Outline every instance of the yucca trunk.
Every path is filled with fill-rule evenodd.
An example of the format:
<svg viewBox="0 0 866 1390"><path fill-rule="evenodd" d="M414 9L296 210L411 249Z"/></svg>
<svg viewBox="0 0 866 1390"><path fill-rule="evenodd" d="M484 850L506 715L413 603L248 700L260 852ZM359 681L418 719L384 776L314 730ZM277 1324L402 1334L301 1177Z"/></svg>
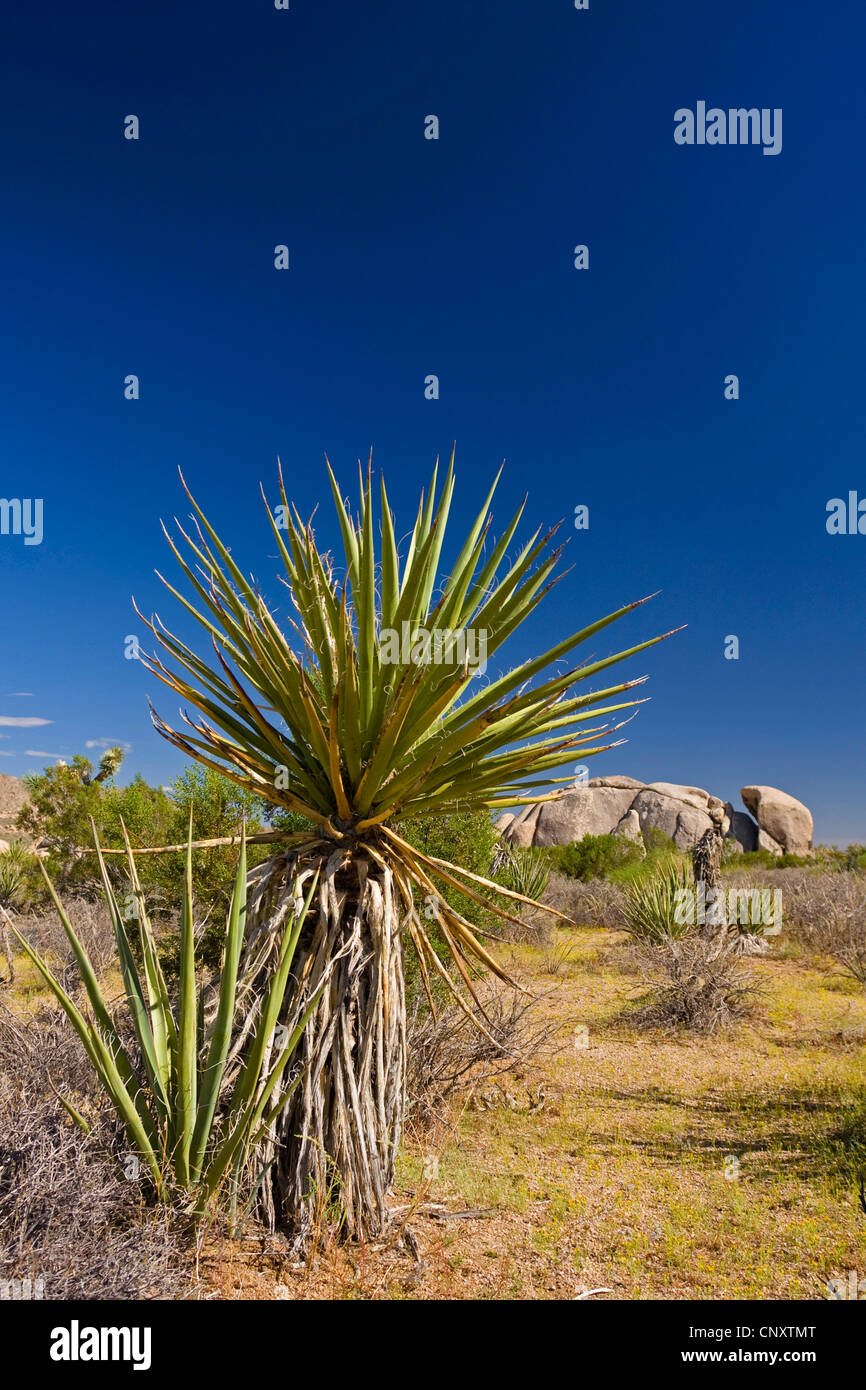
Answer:
<svg viewBox="0 0 866 1390"><path fill-rule="evenodd" d="M303 1078L256 1156L256 1167L267 1172L261 1188L261 1205L270 1225L289 1228L298 1250L308 1250L317 1232L336 1229L340 1235L370 1240L384 1234L390 1221L387 1197L393 1178L405 1103L406 1027L400 912L391 872L374 864L363 852L338 850L324 860L318 893L297 947L281 1022L291 1032L318 990L325 986L305 1029L297 1057ZM257 996L264 989L280 939L296 872L310 868L288 854L270 860L251 875L252 900L244 974Z"/></svg>

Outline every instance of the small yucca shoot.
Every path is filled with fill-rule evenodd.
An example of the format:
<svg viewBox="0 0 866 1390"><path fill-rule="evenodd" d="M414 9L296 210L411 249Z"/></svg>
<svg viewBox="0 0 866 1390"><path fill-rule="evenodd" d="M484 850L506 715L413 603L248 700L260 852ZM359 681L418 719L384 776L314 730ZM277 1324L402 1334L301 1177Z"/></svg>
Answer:
<svg viewBox="0 0 866 1390"><path fill-rule="evenodd" d="M19 906L22 899L26 894L29 871L36 861L36 856L28 852L20 841L13 841L5 852L0 853L0 905L14 908Z"/></svg>
<svg viewBox="0 0 866 1390"><path fill-rule="evenodd" d="M94 826L94 837L106 902L111 916L127 1008L141 1055L140 1072L133 1066L101 990L94 969L43 867L45 880L76 960L90 1007L89 1014L79 1008L46 963L7 917L8 925L70 1019L123 1126L133 1151L147 1170L156 1195L165 1200L181 1193L190 1212L201 1216L229 1173L236 1177L248 1156L273 1124L301 1077L282 1087L274 1104L274 1090L293 1056L318 994L267 1065L296 947L318 879L312 874L306 899L296 881L293 911L282 935L278 965L271 978L242 1066L230 1075L227 1068L232 1040L242 1012L238 1005L238 967L244 936L247 900L247 845L242 835L235 884L227 922L223 963L213 1019L206 1026L197 982L193 914L191 831L188 846L181 918L180 987L176 1006L172 1003L129 843L124 827L141 966L140 971L130 943L128 926L109 878ZM87 1130L88 1123L68 1100L61 1099L71 1116Z"/></svg>
<svg viewBox="0 0 866 1390"><path fill-rule="evenodd" d="M626 930L643 942L656 943L683 938L691 929L683 913L677 910L682 899L680 895L689 889L688 875L685 866L680 869L673 863L649 877L638 880L626 889L624 910Z"/></svg>

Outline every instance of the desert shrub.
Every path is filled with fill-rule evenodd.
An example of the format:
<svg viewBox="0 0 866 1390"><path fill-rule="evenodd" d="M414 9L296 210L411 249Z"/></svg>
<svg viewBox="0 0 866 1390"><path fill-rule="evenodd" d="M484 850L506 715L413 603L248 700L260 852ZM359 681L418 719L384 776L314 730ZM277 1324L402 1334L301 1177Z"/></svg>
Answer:
<svg viewBox="0 0 866 1390"><path fill-rule="evenodd" d="M669 838L656 827L648 827L643 831L641 842L634 842L624 837L611 834L584 837L567 845L556 846L547 851L557 871L582 883L602 879L625 884L650 876L672 864L683 863L683 857Z"/></svg>
<svg viewBox="0 0 866 1390"><path fill-rule="evenodd" d="M681 907L681 895L692 887L689 873L684 863L670 862L647 876L624 887L623 925L634 941L633 962L639 971L652 977L652 987L635 1016L637 1022L652 1026L677 1026L703 1033L713 1033L748 1011L755 989L739 963L740 955L764 947L764 938L745 929L730 929L722 918L719 925L692 923Z"/></svg>
<svg viewBox="0 0 866 1390"><path fill-rule="evenodd" d="M745 870L752 870L756 868L774 869L776 864L776 857L770 851L763 849L748 851L736 857L731 862L736 866Z"/></svg>
<svg viewBox="0 0 866 1390"><path fill-rule="evenodd" d="M632 1021L640 1027L679 1027L703 1034L712 1034L750 1013L758 991L741 962L731 951L731 938L724 933L711 937L693 930L680 937L635 942L634 957L638 970L652 979L651 987L632 1015Z"/></svg>
<svg viewBox="0 0 866 1390"><path fill-rule="evenodd" d="M15 917L15 926L42 957L47 959L63 987L72 994L78 985L79 975L74 951L57 912L52 908L35 911ZM110 915L105 903L88 898L67 899L66 907L71 920L75 922L76 933L93 965L98 977L102 977L115 961L117 945Z"/></svg>
<svg viewBox="0 0 866 1390"><path fill-rule="evenodd" d="M444 1121L448 1100L458 1091L512 1071L528 1069L552 1049L561 1026L535 1014L538 1000L488 983L482 995L485 1016L478 1015L484 1032L453 1002L438 1010L436 1018L416 1000L408 1018L407 1087L409 1124L417 1135L428 1134Z"/></svg>
<svg viewBox="0 0 866 1390"><path fill-rule="evenodd" d="M861 871L866 869L866 846L859 843L853 843L844 848L833 846L819 845L815 847L813 857L810 862L817 867L824 869L831 869L843 872Z"/></svg>
<svg viewBox="0 0 866 1390"><path fill-rule="evenodd" d="M615 929L621 929L624 924L624 905L625 891L622 885L602 879L595 879L588 884L553 871L545 899L579 926L590 926Z"/></svg>
<svg viewBox="0 0 866 1390"><path fill-rule="evenodd" d="M611 880L625 885L653 875L672 866L678 866L688 862L688 857L678 850L673 841L658 828L649 826L642 831L643 853L639 844L637 858L629 858L625 863L613 869L610 875Z"/></svg>
<svg viewBox="0 0 866 1390"><path fill-rule="evenodd" d="M802 939L812 949L840 965L844 972L866 986L866 880L858 871L821 875L802 886L788 906L798 925Z"/></svg>
<svg viewBox="0 0 866 1390"><path fill-rule="evenodd" d="M146 1209L137 1183L125 1177L122 1164L112 1156L116 1135L99 1111L96 1097L88 1094L88 1064L65 1022L48 1015L22 1022L0 1004L0 1279L43 1278L46 1300L182 1299L193 1290L184 1237L165 1216ZM80 1106L94 1105L94 1127L88 1136L71 1120L51 1091L51 1085L76 1093Z"/></svg>
<svg viewBox="0 0 866 1390"><path fill-rule="evenodd" d="M735 869L752 870L757 868L777 871L792 868L811 867L814 862L810 857L786 853L779 855L764 849L737 854L723 855L723 863Z"/></svg>
<svg viewBox="0 0 866 1390"><path fill-rule="evenodd" d="M744 871L726 877L726 887L780 890L782 898L782 931L808 951L837 961L850 974L859 979L857 972L862 969L864 921L866 917L866 879L859 870L828 869L825 864L822 870L815 867Z"/></svg>
<svg viewBox="0 0 866 1390"><path fill-rule="evenodd" d="M467 811L443 815L417 816L397 822L396 832L425 854L447 860L482 876L488 875L498 842L498 836L489 814L485 811L471 812ZM458 909L470 920L476 920L471 914L479 906L468 899L463 899L463 906Z"/></svg>
<svg viewBox="0 0 866 1390"><path fill-rule="evenodd" d="M792 896L803 891L809 892L817 879L823 876L834 877L836 874L818 873L812 868L796 867L780 868L759 866L751 868L742 865L742 856L728 868L725 875L727 888L736 887L754 887L780 889Z"/></svg>

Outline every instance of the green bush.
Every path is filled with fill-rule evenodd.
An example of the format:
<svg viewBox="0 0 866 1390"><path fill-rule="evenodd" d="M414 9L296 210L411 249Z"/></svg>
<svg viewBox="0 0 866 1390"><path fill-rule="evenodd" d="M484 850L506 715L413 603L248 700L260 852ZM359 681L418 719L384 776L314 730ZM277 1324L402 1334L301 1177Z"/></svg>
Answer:
<svg viewBox="0 0 866 1390"><path fill-rule="evenodd" d="M640 863L643 857L640 846L622 837L607 834L596 836L588 835L579 840L555 847L550 851L553 864L556 869L568 876L584 882L594 879L611 877L616 871Z"/></svg>
<svg viewBox="0 0 866 1390"><path fill-rule="evenodd" d="M690 857L681 853L670 838L659 829L654 827L648 827L643 831L644 855L640 857L640 846L637 847L638 857L629 859L610 873L611 881L625 886L682 864Z"/></svg>
<svg viewBox="0 0 866 1390"><path fill-rule="evenodd" d="M18 817L17 828L34 838L50 839L47 866L58 889L65 896L99 897L102 887L95 854L80 852L92 843L91 817L103 848L116 850L123 849L122 822L134 849L186 842L191 811L194 839L218 838L236 833L244 821L249 835L262 828L263 810L261 800L212 769L193 764L176 778L168 791L151 786L138 774L126 787L117 787L112 779L121 759L113 749L114 757L94 776L92 763L80 754L68 765L55 765L24 778L30 800ZM230 847L207 850L199 856L196 884L197 905L205 919L224 917L233 887L235 852ZM181 896L184 879L184 854L138 856L140 878L152 912L158 916L170 915ZM269 855L269 846L250 846L249 859L251 867ZM118 858L107 859L113 882L120 883L121 871ZM206 963L212 963L208 929L201 946ZM35 887L44 900L45 891L41 881Z"/></svg>
<svg viewBox="0 0 866 1390"><path fill-rule="evenodd" d="M152 788L139 775L125 788L116 788L110 776L96 780L90 760L78 754L69 765L59 764L45 768L41 774L28 774L23 779L30 798L16 821L17 828L34 839L45 838L52 841L47 864L62 893L98 897L100 879L95 855L79 853L92 842L91 818L95 824L101 843L110 848L122 849L121 819L126 823L134 847L164 843L174 817L174 805L161 788Z"/></svg>
<svg viewBox="0 0 866 1390"><path fill-rule="evenodd" d="M737 868L772 868L776 867L777 857L773 853L767 850L762 849L757 851L745 852L729 861L731 866Z"/></svg>
<svg viewBox="0 0 866 1390"><path fill-rule="evenodd" d="M725 867L734 868L750 868L783 869L788 868L815 867L815 860L809 857L786 853L778 855L764 848L739 855L733 855L724 859Z"/></svg>
<svg viewBox="0 0 866 1390"><path fill-rule="evenodd" d="M814 855L807 862L811 867L842 872L854 872L866 869L866 846L860 843L851 843L844 849L836 846L820 844L814 847Z"/></svg>
<svg viewBox="0 0 866 1390"><path fill-rule="evenodd" d="M649 850L620 835L586 835L580 840L574 840L568 845L558 845L550 851L554 867L571 878L577 878L583 883L589 883L590 878L610 878L614 881L625 881L644 872L646 859L669 858L674 849L666 835L662 835L663 845L652 841Z"/></svg>

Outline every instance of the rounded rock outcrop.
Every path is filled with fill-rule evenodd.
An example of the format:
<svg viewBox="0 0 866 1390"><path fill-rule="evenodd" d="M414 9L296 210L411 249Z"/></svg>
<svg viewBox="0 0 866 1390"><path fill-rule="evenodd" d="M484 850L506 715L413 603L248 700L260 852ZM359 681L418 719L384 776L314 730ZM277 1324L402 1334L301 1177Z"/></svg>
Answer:
<svg viewBox="0 0 866 1390"><path fill-rule="evenodd" d="M662 832L681 850L690 851L708 830L714 829L745 853L764 847L776 854L812 852L812 818L807 808L790 795L771 787L755 786L742 789L743 800L756 819L699 787L662 781L647 784L623 774L580 781L548 801L524 805L517 814L500 816L496 826L505 840L519 847L548 846L570 843L589 835L617 834L637 842L650 831Z"/></svg>

